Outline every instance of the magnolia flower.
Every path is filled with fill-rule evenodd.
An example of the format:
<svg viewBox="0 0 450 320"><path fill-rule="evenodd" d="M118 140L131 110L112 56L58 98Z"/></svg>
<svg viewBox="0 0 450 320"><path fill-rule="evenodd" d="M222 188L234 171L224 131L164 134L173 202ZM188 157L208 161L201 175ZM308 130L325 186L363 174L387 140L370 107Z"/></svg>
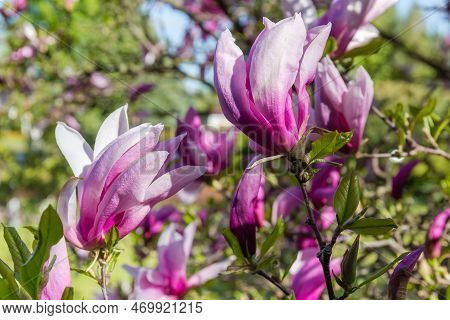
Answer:
<svg viewBox="0 0 450 320"><path fill-rule="evenodd" d="M231 129L224 132L220 132L205 128L202 124L201 118L193 107L190 107L186 115L184 120L178 120L177 134L186 134L186 138L181 142L179 150L182 160L184 164L205 166L207 169L206 173L210 175L217 175L221 171L227 167L230 161L235 142L236 134L235 130Z"/></svg>
<svg viewBox="0 0 450 320"><path fill-rule="evenodd" d="M199 286L208 281L218 276L220 272L224 272L234 259L228 259L208 266L188 278L186 274L187 261L190 254L196 228L196 223L191 223L185 229L183 235L177 232L173 223L162 233L157 244L158 264L155 269L135 268L127 266L126 269L132 274L135 281L134 293L132 298L140 300L169 299L181 299L191 288Z"/></svg>
<svg viewBox="0 0 450 320"><path fill-rule="evenodd" d="M296 260L291 268L290 272L293 277L292 280L292 289L297 300L318 300L326 286L321 265L319 259L315 256L319 250L317 247L305 249L299 252ZM332 274L337 275L340 273L340 263L341 259L333 259L330 263L330 269L332 270Z"/></svg>
<svg viewBox="0 0 450 320"><path fill-rule="evenodd" d="M66 288L71 286L71 277L70 268L66 244L66 243L63 237L56 245L52 246L50 250L49 259L45 262L44 266L44 270L48 268L52 260L55 259L55 260L48 275L48 279L44 288L41 293L41 300L61 300L63 293Z"/></svg>
<svg viewBox="0 0 450 320"><path fill-rule="evenodd" d="M427 238L425 246L425 255L429 258L436 258L440 256L441 252L441 238L444 236L447 224L450 219L450 208L447 209L439 213L434 219L428 231Z"/></svg>
<svg viewBox="0 0 450 320"><path fill-rule="evenodd" d="M391 194L394 199L399 199L401 198L403 193L403 189L407 181L410 174L414 168L419 162L420 161L415 159L400 167L400 168L397 174L392 179L392 189Z"/></svg>
<svg viewBox="0 0 450 320"><path fill-rule="evenodd" d="M338 48L332 54L333 57L338 57L347 51L363 46L367 44L379 35L378 31L370 22L376 18L398 1L396 0L334 0L331 4L329 10L313 24L317 25L321 25L332 22L331 35L337 40Z"/></svg>
<svg viewBox="0 0 450 320"><path fill-rule="evenodd" d="M365 69L361 67L357 70L355 80L350 82L347 86L331 60L326 56L319 65L315 85L315 121L317 126L331 130L336 130L340 132L354 131L352 139L345 148L349 151L356 152L362 142L364 129L372 103L374 93L373 82Z"/></svg>
<svg viewBox="0 0 450 320"><path fill-rule="evenodd" d="M275 24L266 18L262 19L265 27L256 39L250 51L246 62L243 53L235 43L230 31L224 31L219 38L216 50L214 64L214 83L224 115L232 123L249 137L252 141L252 146L256 151L267 154L279 154L289 152L297 142L302 133L306 130L309 116L310 100L306 88L314 79L318 62L321 58L331 28L330 24L311 29L307 32L300 14L294 15ZM295 97L292 89L295 85Z"/></svg>
<svg viewBox="0 0 450 320"><path fill-rule="evenodd" d="M130 129L128 128L127 106L125 105L108 116L99 129L93 150L79 133L63 123L58 123L56 130L56 142L72 169L75 177L69 180L62 189L58 202L58 212L63 223L66 239L74 245L85 250L103 247L106 233L113 227L117 227L120 239L138 227L147 214L156 203L173 195L186 185L198 178L205 172L205 168L198 166L184 166L165 172L170 158L176 151L184 136L179 136L163 142L159 142L159 137L163 127L162 123L154 126L147 123ZM77 203L79 208L79 217L77 217Z"/></svg>
<svg viewBox="0 0 450 320"><path fill-rule="evenodd" d="M247 258L256 253L256 228L261 226L264 222L264 181L265 183L264 173L261 165L258 165L253 168L245 170L235 190L234 196L231 201L230 218L230 230L235 235L239 242L242 251ZM253 161L248 165L250 166L255 162Z"/></svg>
<svg viewBox="0 0 450 320"><path fill-rule="evenodd" d="M406 287L412 272L414 268L424 249L423 247L419 247L419 248L411 252L403 258L401 262L397 265L390 277L388 289L389 299L394 300L405 299L406 291Z"/></svg>
<svg viewBox="0 0 450 320"><path fill-rule="evenodd" d="M165 222L169 221L175 223L182 222L182 215L174 206L170 205L165 205L159 209L150 211L144 219L141 224L143 231L143 235L145 239L150 239L153 235L157 234L161 231L163 227Z"/></svg>

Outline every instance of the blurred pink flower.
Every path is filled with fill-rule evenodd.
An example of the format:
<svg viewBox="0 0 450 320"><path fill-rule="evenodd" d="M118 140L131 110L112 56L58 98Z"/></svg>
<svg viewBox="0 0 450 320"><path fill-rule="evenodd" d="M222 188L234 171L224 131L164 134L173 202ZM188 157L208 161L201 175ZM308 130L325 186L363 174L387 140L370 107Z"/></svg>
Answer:
<svg viewBox="0 0 450 320"><path fill-rule="evenodd" d="M415 159L410 161L406 164L401 166L397 173L392 179L392 187L391 196L395 199L400 199L402 196L404 187L410 175L410 174L414 168L419 162L420 161Z"/></svg>
<svg viewBox="0 0 450 320"><path fill-rule="evenodd" d="M320 262L316 255L319 250L316 246L299 251L297 259L291 268L290 272L293 276L292 281L292 289L297 300L318 300L326 286L322 269ZM341 258L331 260L330 265L330 269L332 270L332 274L337 275L340 273L340 264Z"/></svg>
<svg viewBox="0 0 450 320"><path fill-rule="evenodd" d="M132 298L139 300L172 299L181 299L191 288L199 286L216 277L222 272L226 270L233 260L232 258L216 263L212 264L202 269L187 279L186 269L194 238L196 227L195 222L188 225L185 229L183 234L178 233L172 223L160 236L157 247L158 259L158 266L154 269L136 268L128 266L124 267L128 270L135 280L134 292Z"/></svg>
<svg viewBox="0 0 450 320"><path fill-rule="evenodd" d="M441 238L444 236L447 224L450 219L450 208L448 208L436 215L428 231L425 247L425 255L429 258L438 258L441 254L442 245L441 244Z"/></svg>

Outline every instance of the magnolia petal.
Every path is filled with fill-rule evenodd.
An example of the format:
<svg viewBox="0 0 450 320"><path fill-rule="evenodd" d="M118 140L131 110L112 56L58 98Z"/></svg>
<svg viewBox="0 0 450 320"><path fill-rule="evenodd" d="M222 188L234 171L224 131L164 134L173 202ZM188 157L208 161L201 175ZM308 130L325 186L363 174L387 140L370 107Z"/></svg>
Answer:
<svg viewBox="0 0 450 320"><path fill-rule="evenodd" d="M98 158L97 157L106 146L119 136L129 130L127 111L128 106L127 104L117 109L108 116L101 125L96 137L94 149L94 159Z"/></svg>
<svg viewBox="0 0 450 320"><path fill-rule="evenodd" d="M168 198L176 193L181 189L192 182L197 179L205 173L206 169L205 167L195 166L184 166L172 170L164 174L155 180L149 187L146 192L144 201L153 204Z"/></svg>
<svg viewBox="0 0 450 320"><path fill-rule="evenodd" d="M91 148L79 132L66 125L65 123L59 122L58 123L55 130L55 135L57 144L70 166L75 176L79 176L82 174L84 167L88 166L92 162L93 156L93 152Z"/></svg>
<svg viewBox="0 0 450 320"><path fill-rule="evenodd" d="M282 191L276 198L273 204L272 209L272 224L275 224L280 217L284 218L291 214L294 209L300 206L300 205L304 200L301 190L299 187L294 186Z"/></svg>
<svg viewBox="0 0 450 320"><path fill-rule="evenodd" d="M189 288L200 286L208 281L213 279L217 277L220 273L226 271L228 267L235 259L234 258L230 258L223 261L212 264L202 269L193 275L189 278L187 284Z"/></svg>

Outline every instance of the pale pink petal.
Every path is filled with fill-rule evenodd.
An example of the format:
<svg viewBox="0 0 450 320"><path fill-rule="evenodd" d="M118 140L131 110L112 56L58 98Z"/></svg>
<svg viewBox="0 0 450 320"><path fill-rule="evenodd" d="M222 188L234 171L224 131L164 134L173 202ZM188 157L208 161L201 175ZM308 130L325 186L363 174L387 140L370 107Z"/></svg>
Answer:
<svg viewBox="0 0 450 320"><path fill-rule="evenodd" d="M95 142L94 151L94 159L98 158L97 157L106 146L119 136L129 130L127 111L128 105L126 104L113 112L105 119L100 128L97 134Z"/></svg>
<svg viewBox="0 0 450 320"><path fill-rule="evenodd" d="M79 132L71 128L62 122L58 122L55 132L56 141L59 148L63 154L72 169L75 176L80 176L82 173L84 168L89 165L92 161L93 157L93 152L91 148Z"/></svg>
<svg viewBox="0 0 450 320"><path fill-rule="evenodd" d="M220 273L225 271L228 267L235 259L230 257L229 259L219 262L210 265L202 269L190 277L187 284L189 288L199 286L203 284L212 279L216 278Z"/></svg>

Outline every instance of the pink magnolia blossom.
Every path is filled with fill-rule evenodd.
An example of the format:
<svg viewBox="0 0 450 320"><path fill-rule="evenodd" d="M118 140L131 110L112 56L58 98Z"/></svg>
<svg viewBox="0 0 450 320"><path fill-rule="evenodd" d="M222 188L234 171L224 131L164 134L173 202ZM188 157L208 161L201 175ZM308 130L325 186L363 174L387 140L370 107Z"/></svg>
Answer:
<svg viewBox="0 0 450 320"><path fill-rule="evenodd" d="M170 205L165 205L157 210L153 210L149 212L142 222L141 226L143 230L143 235L145 239L149 239L153 236L161 231L163 227L165 222L169 222L177 223L182 222L182 216L180 212L174 206Z"/></svg>
<svg viewBox="0 0 450 320"><path fill-rule="evenodd" d="M178 233L172 223L161 235L157 245L158 259L158 266L154 269L136 268L127 266L126 268L133 276L135 280L134 292L132 298L140 300L169 299L181 299L191 288L199 286L216 277L222 272L224 272L234 259L229 259L216 263L210 265L202 269L188 278L186 272L187 263L191 250L196 228L195 222L188 225L185 229L183 234Z"/></svg>
<svg viewBox="0 0 450 320"><path fill-rule="evenodd" d="M179 136L163 142L159 142L159 137L164 125L160 124L154 126L147 123L130 129L128 125L127 106L123 106L107 117L100 128L96 138L93 150L78 132L63 123L58 123L56 130L56 142L69 164L75 176L66 183L61 192L58 202L58 212L63 223L65 236L68 241L81 249L90 250L103 246L106 233L114 226L118 228L120 239L139 226L147 214L155 204L171 196L204 173L206 168L198 166L184 166L166 172L166 166L178 147L184 136ZM77 218L77 206L80 211Z"/></svg>
<svg viewBox="0 0 450 320"><path fill-rule="evenodd" d="M332 22L331 35L337 40L338 48L332 54L333 57L338 57L347 51L366 45L375 38L378 37L379 32L370 22L372 21L397 2L397 0L333 0L328 11L314 23L317 25L321 25Z"/></svg>
<svg viewBox="0 0 450 320"><path fill-rule="evenodd" d="M362 66L357 70L355 80L350 82L346 85L339 72L331 60L326 56L319 65L315 85L315 122L317 126L331 130L336 130L340 132L354 131L352 139L343 150L354 152L358 150L363 138L363 134L369 112L373 101L374 91L373 82L366 70Z"/></svg>
<svg viewBox="0 0 450 320"><path fill-rule="evenodd" d="M253 168L245 170L235 190L234 196L231 201L230 218L230 230L235 235L238 240L243 253L247 258L256 253L256 228L261 227L264 222L264 181L265 183L264 173L261 165L258 165ZM253 160L249 165L250 167L253 163Z"/></svg>
<svg viewBox="0 0 450 320"><path fill-rule="evenodd" d="M428 231L427 238L425 246L425 253L428 258L436 258L440 256L442 247L441 240L445 234L446 226L450 218L450 208L447 209L439 213L434 219Z"/></svg>
<svg viewBox="0 0 450 320"><path fill-rule="evenodd" d="M51 247L50 251L49 258L44 265L44 269L48 268L51 261L56 256L54 264L49 273L48 280L46 284L41 293L41 300L60 300L64 291L66 287L71 287L71 277L70 268L66 244L66 242L63 237L57 244Z"/></svg>
<svg viewBox="0 0 450 320"><path fill-rule="evenodd" d="M254 149L262 153L269 154L279 154L289 152L306 129L310 111L310 99L305 87L313 81L316 71L317 63L321 58L331 28L330 24L313 28L307 31L300 14L296 14L275 24L266 18L262 19L265 27L256 39L246 60L243 53L235 43L230 31L226 30L220 36L216 50L214 64L214 83L224 115L232 123L252 140ZM292 89L295 85L295 96Z"/></svg>
<svg viewBox="0 0 450 320"><path fill-rule="evenodd" d="M190 107L184 119L178 119L177 135L186 133L186 138L181 142L179 150L183 163L190 165L201 165L207 168L206 174L211 175L217 175L221 171L227 167L231 159L232 154L236 138L236 133L234 129L222 132L207 128L203 126L200 116L194 108Z"/></svg>
<svg viewBox="0 0 450 320"><path fill-rule="evenodd" d="M292 281L292 287L296 300L318 300L326 286L323 273L322 267L319 260L316 255L319 250L317 247L312 247L300 251L298 255L297 259L291 268L290 272L293 276ZM337 275L340 273L340 264L341 258L331 260L330 264L330 268L333 272L331 273Z"/></svg>

